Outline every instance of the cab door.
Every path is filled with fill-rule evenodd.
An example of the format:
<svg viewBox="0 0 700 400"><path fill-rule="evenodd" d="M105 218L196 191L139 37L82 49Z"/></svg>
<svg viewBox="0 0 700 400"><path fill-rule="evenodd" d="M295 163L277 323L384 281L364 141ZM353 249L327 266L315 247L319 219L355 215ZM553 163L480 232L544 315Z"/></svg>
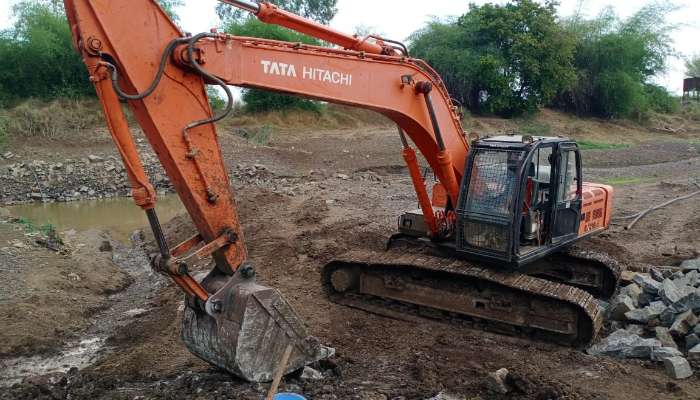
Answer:
<svg viewBox="0 0 700 400"><path fill-rule="evenodd" d="M552 180L554 184L554 194L555 194L551 232L552 232L552 243L556 244L576 238L578 233L582 203L582 197L581 160L580 153L576 145L572 143L564 143L558 146L555 168L556 172Z"/></svg>

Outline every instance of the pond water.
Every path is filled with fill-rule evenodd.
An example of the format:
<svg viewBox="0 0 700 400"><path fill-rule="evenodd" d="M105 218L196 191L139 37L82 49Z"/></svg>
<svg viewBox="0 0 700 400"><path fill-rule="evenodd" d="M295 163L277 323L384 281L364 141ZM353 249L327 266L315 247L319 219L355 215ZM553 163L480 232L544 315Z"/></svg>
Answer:
<svg viewBox="0 0 700 400"><path fill-rule="evenodd" d="M58 232L74 229L79 231L91 229L96 229L109 231L112 237L126 243L134 230L148 227L148 221L144 212L140 207L136 206L131 198L113 198L109 199L88 200L69 202L45 203L30 203L6 207L14 217L22 218L37 226L52 224ZM158 196L156 207L161 224L186 210L176 195Z"/></svg>

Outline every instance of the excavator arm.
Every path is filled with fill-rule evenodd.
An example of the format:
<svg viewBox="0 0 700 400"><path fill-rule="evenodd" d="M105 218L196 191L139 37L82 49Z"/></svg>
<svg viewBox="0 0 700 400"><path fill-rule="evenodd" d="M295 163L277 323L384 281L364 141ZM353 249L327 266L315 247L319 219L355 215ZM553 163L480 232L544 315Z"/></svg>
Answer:
<svg viewBox="0 0 700 400"><path fill-rule="evenodd" d="M64 0L75 46L83 58L103 109L109 130L125 164L136 204L145 210L161 253L151 262L156 270L171 277L188 295L182 337L190 350L205 360L252 381L268 380L286 345L294 348L288 371L328 355L329 350L308 337L299 319L276 290L255 284L253 267L248 263L244 239L214 123L224 115L215 116L208 102L204 84L218 84L226 90L231 108L231 95L226 85L265 89L374 110L390 118L398 125L411 175L429 227L436 232L433 212L413 153L403 133L411 138L445 188L452 205L457 203L458 189L468 149L457 111L437 73L422 61L408 57L405 48L376 37L360 38L347 35L284 11L268 3L251 3L239 0L223 1L255 13L261 20L285 26L343 47L331 48L214 33L185 36L153 0ZM158 157L199 233L170 250L155 212L156 195L144 171L120 103L125 100ZM216 266L201 283L190 277L189 268L193 261L212 256Z"/></svg>

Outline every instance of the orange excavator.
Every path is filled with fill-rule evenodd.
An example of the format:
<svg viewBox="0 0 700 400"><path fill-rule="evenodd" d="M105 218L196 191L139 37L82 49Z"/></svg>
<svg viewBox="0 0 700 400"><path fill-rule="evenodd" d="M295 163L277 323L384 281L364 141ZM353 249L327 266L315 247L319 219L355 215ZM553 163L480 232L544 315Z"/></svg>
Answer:
<svg viewBox="0 0 700 400"><path fill-rule="evenodd" d="M576 345L591 342L603 321L595 297L611 296L616 287L621 267L606 255L573 243L609 227L613 192L610 186L583 182L581 156L575 141L560 137L508 135L479 139L469 138L462 129L459 106L451 98L438 73L423 61L411 57L404 44L372 35L365 37L348 35L283 10L270 3L235 0L220 0L254 14L262 21L310 35L336 47L317 46L217 33L183 34L154 0L64 0L75 48L83 58L103 109L107 125L126 168L135 203L145 210L160 252L152 258L152 268L170 277L186 294L182 339L191 352L210 363L250 381L268 381L287 348L293 349L285 370L289 372L331 355L334 351L307 334L306 328L279 291L256 283L254 266L248 261L244 239L214 125L232 111L232 95L228 85L269 90L368 109L381 113L396 123L402 151L420 208L400 215L398 233L390 239L390 249L383 253L351 252L325 266L320 277L331 300L385 315L424 314L472 323L480 327ZM190 239L170 248L156 215L156 194L145 173L120 103L126 101L156 154L198 231ZM205 89L207 84L220 86L229 100L221 115L212 113ZM411 142L425 158L437 181L429 193ZM214 267L203 280L194 279L189 270L195 262L212 258Z"/></svg>

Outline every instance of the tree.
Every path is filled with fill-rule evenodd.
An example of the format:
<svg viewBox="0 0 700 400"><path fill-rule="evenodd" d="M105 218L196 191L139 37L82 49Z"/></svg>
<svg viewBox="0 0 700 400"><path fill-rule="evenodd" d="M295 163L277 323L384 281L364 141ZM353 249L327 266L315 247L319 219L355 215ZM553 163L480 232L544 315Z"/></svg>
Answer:
<svg viewBox="0 0 700 400"><path fill-rule="evenodd" d="M158 0L159 4L170 18L175 22L179 22L179 17L175 10L176 8L184 5L184 0Z"/></svg>
<svg viewBox="0 0 700 400"><path fill-rule="evenodd" d="M436 68L443 76L453 96L475 112L489 112L508 117L536 110L538 106L550 102L558 92L572 84L575 77L572 65L573 43L556 22L556 3L547 0L542 6L533 0L515 0L504 5L486 4L482 6L470 4L470 10L455 22L433 22L425 29L412 36L412 51L415 56L423 58Z"/></svg>
<svg viewBox="0 0 700 400"><path fill-rule="evenodd" d="M556 102L558 106L575 111L580 114L591 114L607 117L643 117L650 108L659 111L668 110L671 103L670 94L662 88L652 85L651 78L665 70L667 58L673 54L672 41L669 34L675 27L668 23L666 16L676 7L669 3L657 2L645 6L626 20L621 20L611 8L606 9L594 19L588 20L579 17L566 21L564 25L568 33L573 36L576 43L574 61L577 73L576 83L568 90L561 93Z"/></svg>
<svg viewBox="0 0 700 400"><path fill-rule="evenodd" d="M324 24L328 24L337 12L336 5L338 0L273 0L270 2L285 10L291 12ZM246 19L255 17L252 14L232 6L225 4L218 4L215 10L225 26L233 22L242 22Z"/></svg>
<svg viewBox="0 0 700 400"><path fill-rule="evenodd" d="M700 53L690 58L685 62L686 72L685 71L686 77L700 77Z"/></svg>
<svg viewBox="0 0 700 400"><path fill-rule="evenodd" d="M36 1L20 1L11 8L16 21L12 27L0 33L0 104L7 105L19 100L31 97L47 98L64 97L77 97L95 94L80 57L73 49L71 33L62 6L62 2L52 0Z"/></svg>

